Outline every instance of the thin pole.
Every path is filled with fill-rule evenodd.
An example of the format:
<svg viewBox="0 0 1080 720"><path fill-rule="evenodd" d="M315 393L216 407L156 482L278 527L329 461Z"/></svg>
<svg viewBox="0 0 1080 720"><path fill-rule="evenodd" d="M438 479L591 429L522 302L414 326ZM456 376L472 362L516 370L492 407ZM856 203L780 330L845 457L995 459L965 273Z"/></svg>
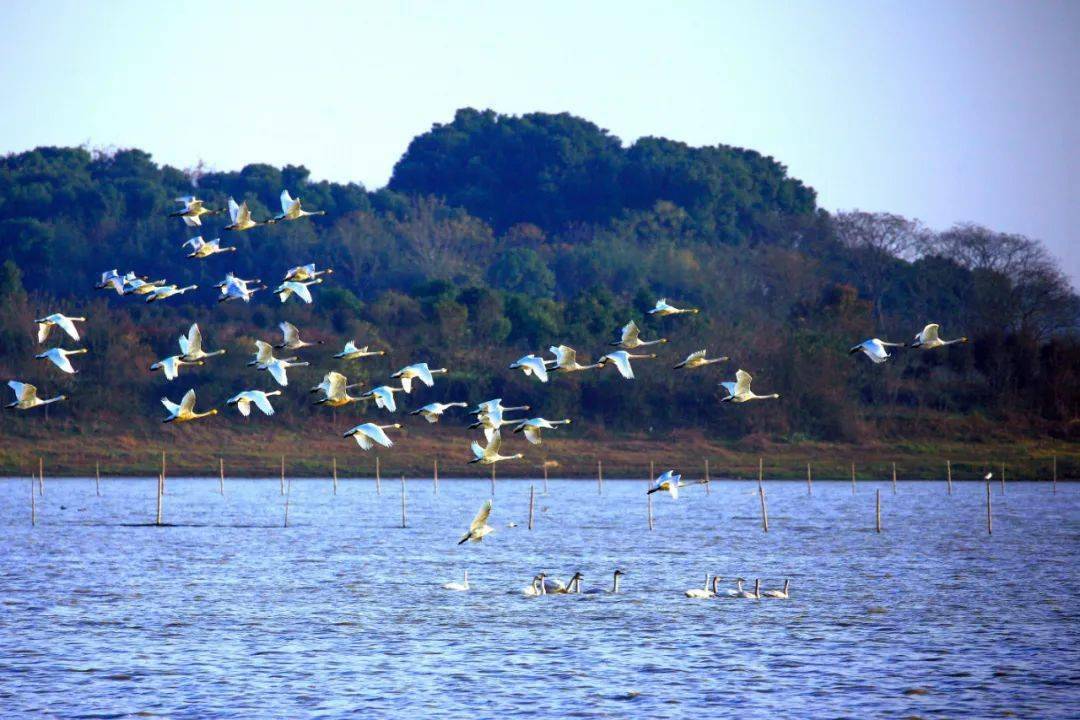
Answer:
<svg viewBox="0 0 1080 720"><path fill-rule="evenodd" d="M338 486L338 474L337 470L336 457L332 457L332 473L333 493L336 497Z"/></svg>
<svg viewBox="0 0 1080 720"><path fill-rule="evenodd" d="M763 532L768 532L768 522L767 507L764 488L763 487L763 459L759 457L759 463L758 484L763 526Z"/></svg>
<svg viewBox="0 0 1080 720"><path fill-rule="evenodd" d="M598 491L598 495L602 495L603 489L603 473L602 460L597 460L597 473Z"/></svg>
<svg viewBox="0 0 1080 720"><path fill-rule="evenodd" d="M811 463L807 461L807 467L806 465L807 473L807 481L808 495L812 495L812 478Z"/></svg>
<svg viewBox="0 0 1080 720"><path fill-rule="evenodd" d="M986 483L987 530L988 535L992 535L992 499L990 487L990 480L987 478Z"/></svg>
<svg viewBox="0 0 1080 720"><path fill-rule="evenodd" d="M856 491L856 483L855 464L851 462L851 485L852 495L855 495Z"/></svg>
<svg viewBox="0 0 1080 720"><path fill-rule="evenodd" d="M163 480L166 473L166 452L163 448L161 455L161 472L160 474ZM162 490L164 493L164 486Z"/></svg>
<svg viewBox="0 0 1080 720"><path fill-rule="evenodd" d="M543 492L546 496L548 492L548 468L547 461L544 461L542 466L543 470Z"/></svg>
<svg viewBox="0 0 1080 720"><path fill-rule="evenodd" d="M32 471L30 487L31 505L31 513L32 527L36 526L36 500L35 479Z"/></svg>
<svg viewBox="0 0 1080 720"><path fill-rule="evenodd" d="M951 461L947 459L947 494L950 495L952 494L952 482Z"/></svg>
<svg viewBox="0 0 1080 720"><path fill-rule="evenodd" d="M224 494L224 473L223 458L219 458L219 493L223 498Z"/></svg>
<svg viewBox="0 0 1080 720"><path fill-rule="evenodd" d="M709 459L707 457L705 460L705 481L706 493L707 495L711 494L710 487Z"/></svg>
<svg viewBox="0 0 1080 720"><path fill-rule="evenodd" d="M381 495L381 474L380 459L378 455L376 455L375 471L376 479L376 485L377 495Z"/></svg>
<svg viewBox="0 0 1080 720"><path fill-rule="evenodd" d="M439 494L439 486L438 465L438 461L436 458L433 462L433 476L434 494L437 495Z"/></svg>
<svg viewBox="0 0 1080 720"><path fill-rule="evenodd" d="M534 521L534 486L530 484L529 510L528 521L528 529L531 530L533 529Z"/></svg>
<svg viewBox="0 0 1080 720"><path fill-rule="evenodd" d="M892 491L895 496L897 489L897 479L896 464L894 461L892 464Z"/></svg>
<svg viewBox="0 0 1080 720"><path fill-rule="evenodd" d="M649 476L647 481L650 486L652 482L655 477L654 461L650 460L649 469Z"/></svg>
<svg viewBox="0 0 1080 720"><path fill-rule="evenodd" d="M1053 494L1056 494L1057 480L1057 466L1056 455L1052 457L1052 480Z"/></svg>
<svg viewBox="0 0 1080 720"><path fill-rule="evenodd" d="M281 455L280 460L280 491L282 495L286 495L285 470L285 459L284 455Z"/></svg>
<svg viewBox="0 0 1080 720"><path fill-rule="evenodd" d="M400 479L401 497L401 527L404 528L407 526L406 491L405 478L403 474Z"/></svg>
<svg viewBox="0 0 1080 720"><path fill-rule="evenodd" d="M490 478L491 488L491 495L494 496L496 488L496 472L495 463L491 463L491 474Z"/></svg>
<svg viewBox="0 0 1080 720"><path fill-rule="evenodd" d="M164 475L160 473L158 478L157 493L156 518L155 524L158 526L162 525L163 519L163 505L164 483Z"/></svg>
<svg viewBox="0 0 1080 720"><path fill-rule="evenodd" d="M1001 494L1004 495L1005 493L1005 486L1006 482L1005 475L1005 465L1006 464L1002 463L1000 468L1001 476L1000 475Z"/></svg>
<svg viewBox="0 0 1080 720"><path fill-rule="evenodd" d="M880 534L882 530L881 515L881 500L880 489L876 489L876 532Z"/></svg>
<svg viewBox="0 0 1080 720"><path fill-rule="evenodd" d="M652 504L652 494L648 494L647 497L648 521L648 528L651 532L654 527L653 515Z"/></svg>
<svg viewBox="0 0 1080 720"><path fill-rule="evenodd" d="M652 531L654 527L652 505L652 494L647 493L648 525L649 530ZM650 488L654 475L654 462L650 459L649 470L649 475L647 478L647 489Z"/></svg>
<svg viewBox="0 0 1080 720"><path fill-rule="evenodd" d="M39 456L38 475L38 480L39 494L43 496L44 492L44 486L43 463L43 458Z"/></svg>
<svg viewBox="0 0 1080 720"><path fill-rule="evenodd" d="M289 520L289 514L291 494L291 480L290 478L287 484L287 489L285 493L284 520L284 527L287 528Z"/></svg>
<svg viewBox="0 0 1080 720"><path fill-rule="evenodd" d="M95 485L96 495L100 498L100 463L96 461L95 466Z"/></svg>

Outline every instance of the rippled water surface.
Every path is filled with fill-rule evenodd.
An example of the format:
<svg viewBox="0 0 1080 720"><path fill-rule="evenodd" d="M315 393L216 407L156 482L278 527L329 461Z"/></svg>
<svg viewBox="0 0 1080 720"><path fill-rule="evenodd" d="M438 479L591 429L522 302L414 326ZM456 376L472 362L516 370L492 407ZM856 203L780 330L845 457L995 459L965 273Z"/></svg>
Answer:
<svg viewBox="0 0 1080 720"><path fill-rule="evenodd" d="M755 484L735 481L684 489L681 499L654 498L655 531L648 531L644 481L607 482L600 497L594 482L552 481L545 496L537 480L536 528L527 531L529 481L499 481L492 522L498 531L480 544L454 544L490 490L487 482L443 480L437 497L429 479L407 482L408 527L402 530L400 483L343 480L335 497L329 480L293 481L288 529L277 480L227 480L224 498L217 493L217 479L174 479L167 484L164 527L153 527L156 479L105 479L96 498L93 479L48 480L31 529L29 479L0 481L0 714L72 717L172 716L297 717L376 716L507 717L557 713L577 717L682 717L701 711L749 717L1075 717L1080 677L1077 553L1080 505L1077 486L1010 483L1004 496L993 486L993 536L987 536L985 486L959 483L949 498L942 483L858 484L816 482L811 497L802 483L768 482L770 533L762 533ZM791 578L790 600L689 600L682 591L701 584L705 572L762 579L767 589ZM622 595L523 597L520 591L540 569L561 578L583 571L586 587L606 587L616 566L626 571ZM473 591L455 594L438 588L468 568ZM874 490L882 490L884 533L874 533Z"/></svg>

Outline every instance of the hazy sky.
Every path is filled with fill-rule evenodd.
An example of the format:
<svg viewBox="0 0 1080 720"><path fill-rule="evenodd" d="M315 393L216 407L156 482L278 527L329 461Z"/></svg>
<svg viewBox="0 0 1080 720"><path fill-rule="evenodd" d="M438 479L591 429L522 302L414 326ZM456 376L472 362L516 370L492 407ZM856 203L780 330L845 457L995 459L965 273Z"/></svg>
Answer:
<svg viewBox="0 0 1080 720"><path fill-rule="evenodd" d="M661 135L697 145L725 143L754 148L785 163L792 174L813 186L826 209L888 210L921 219L935 228L967 220L1044 239L1080 286L1080 243L1075 216L1080 208L1080 2L671 2L371 2L60 2L9 0L2 5L6 29L0 51L0 80L4 95L0 124L0 151L11 153L44 144L140 147L160 161L186 168L201 159L217 169L236 169L249 162L305 164L317 178L361 181L371 189L383 185L410 139L465 105L510 113L570 111L605 127L628 143L642 135Z"/></svg>

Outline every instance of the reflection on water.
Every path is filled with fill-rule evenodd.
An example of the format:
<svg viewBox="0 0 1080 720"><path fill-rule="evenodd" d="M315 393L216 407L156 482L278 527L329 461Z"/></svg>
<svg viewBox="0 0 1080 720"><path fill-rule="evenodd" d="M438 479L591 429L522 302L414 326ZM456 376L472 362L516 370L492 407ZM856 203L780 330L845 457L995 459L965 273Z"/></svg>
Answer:
<svg viewBox="0 0 1080 720"><path fill-rule="evenodd" d="M342 480L336 498L328 480L292 482L289 527L283 529L284 504L276 481L227 480L225 498L217 494L217 479L171 479L164 517L173 527L153 528L156 479L104 479L102 497L95 497L93 480L50 480L38 505L38 527L30 528L29 479L0 481L0 714L77 717L172 716L296 717L375 716L507 717L536 715L682 717L703 707L748 717L1074 716L1078 689L1078 579L1075 562L1080 515L1075 487L1011 483L1004 497L994 485L994 536L985 535L985 487L958 483L952 497L937 483L901 483L895 497L889 484L860 483L854 498L847 484L818 482L809 498L802 483L768 483L770 533L761 533L754 483L714 482L711 494L687 487L678 501L654 497L655 531L647 531L645 482L606 482L602 498L590 482L552 481L545 497L537 481L536 529L527 531L529 482L499 481L492 521L497 531L481 544L454 544L490 490L487 481L443 481L437 498L429 480L408 482L408 529L401 529L399 484ZM761 579L771 589L791 578L791 600L688 600L681 595L707 572ZM563 579L580 569L587 587L609 587L616 566L624 570L623 595L523 597L521 591L540 569ZM455 594L438 588L468 568L473 591ZM882 488L884 534L874 533L874 493Z"/></svg>

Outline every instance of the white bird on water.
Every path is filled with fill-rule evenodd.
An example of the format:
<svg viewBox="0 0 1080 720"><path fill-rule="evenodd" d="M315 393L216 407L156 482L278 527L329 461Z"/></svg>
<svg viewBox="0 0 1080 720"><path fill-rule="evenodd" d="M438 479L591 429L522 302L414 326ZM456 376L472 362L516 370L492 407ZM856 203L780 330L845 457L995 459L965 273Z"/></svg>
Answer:
<svg viewBox="0 0 1080 720"><path fill-rule="evenodd" d="M722 382L721 384L728 393L727 397L721 398L721 402L730 402L741 403L753 400L770 399L775 399L781 396L776 393L765 395L758 395L751 391L750 386L752 380L752 376L744 370L740 369L736 371L736 382Z"/></svg>
<svg viewBox="0 0 1080 720"><path fill-rule="evenodd" d="M426 362L421 362L404 367L392 374L391 378L400 379L402 389L407 395L411 393L413 379L417 379L430 388L434 386L434 375L439 374L445 374L449 371L445 368L430 369Z"/></svg>
<svg viewBox="0 0 1080 720"><path fill-rule="evenodd" d="M708 599L716 596L716 583L718 578L714 576L710 579L710 575L706 572L704 584L703 588L694 588L686 590L684 594L686 597L694 599Z"/></svg>
<svg viewBox="0 0 1080 720"><path fill-rule="evenodd" d="M545 360L534 354L529 354L520 358L510 365L508 369L521 369L526 376L533 375L543 383L549 382L548 370L556 364L556 361Z"/></svg>
<svg viewBox="0 0 1080 720"><path fill-rule="evenodd" d="M269 400L269 396L281 395L283 391L277 390L266 392L258 390L249 390L238 393L228 400L227 404L232 405L236 405L240 414L246 417L250 415L250 408L251 404L255 404L258 409L268 416L274 415L275 411Z"/></svg>
<svg viewBox="0 0 1080 720"><path fill-rule="evenodd" d="M859 352L863 352L872 361L876 364L884 363L891 356L886 349L888 347L905 347L904 343L898 343L883 341L877 338L871 338L850 348L849 354L853 355Z"/></svg>
<svg viewBox="0 0 1080 720"><path fill-rule="evenodd" d="M395 393L404 391L400 388L384 385L373 388L362 394L361 397L374 398L377 406L390 412L396 412L397 408L394 396Z"/></svg>
<svg viewBox="0 0 1080 720"><path fill-rule="evenodd" d="M284 221L294 220L308 216L318 216L325 215L325 211L306 211L302 209L300 198L293 199L287 189L283 189L280 197L280 201L282 212L267 222L271 224Z"/></svg>
<svg viewBox="0 0 1080 720"><path fill-rule="evenodd" d="M162 370L167 380L172 381L178 376L179 368L184 365L204 365L203 361L185 361L181 355L174 355L155 362L149 366L150 371Z"/></svg>
<svg viewBox="0 0 1080 720"><path fill-rule="evenodd" d="M478 463L484 465L492 465L501 461L516 459L521 459L525 456L521 453L507 456L499 453L502 441L500 433L496 430L490 438L487 447L480 446L479 442L473 441L471 444L471 449L474 455L474 459L469 461L469 464Z"/></svg>
<svg viewBox="0 0 1080 720"><path fill-rule="evenodd" d="M462 538L458 542L458 546L468 541L475 542L481 542L483 538L495 530L487 523L492 509L492 499L487 499L470 524L468 530Z"/></svg>
<svg viewBox="0 0 1080 720"><path fill-rule="evenodd" d="M582 365L577 360L577 355L574 349L566 345L550 346L548 350L556 356L556 364L552 371L573 372L579 372L604 366L602 362L591 364Z"/></svg>
<svg viewBox="0 0 1080 720"><path fill-rule="evenodd" d="M729 360L728 356L722 356L715 358L707 358L707 349L701 349L691 353L681 362L675 365L673 369L683 369L681 368L691 369Z"/></svg>
<svg viewBox="0 0 1080 720"><path fill-rule="evenodd" d="M522 432L530 443L534 445L539 445L542 443L541 430L546 429L554 429L560 425L571 424L571 419L567 419L550 421L540 417L526 420L517 425L513 430L514 433Z"/></svg>
<svg viewBox="0 0 1080 720"><path fill-rule="evenodd" d="M61 401L68 399L63 394L49 399L42 399L37 396L37 389L34 385L13 380L9 380L7 384L14 392L16 398L15 402L10 403L5 406L8 408L26 410L39 406Z"/></svg>
<svg viewBox="0 0 1080 720"><path fill-rule="evenodd" d="M603 367L609 364L613 364L621 375L626 379L634 379L634 373L629 360L636 359L652 359L658 356L655 354L632 354L624 350L619 350L602 356L599 362Z"/></svg>
<svg viewBox="0 0 1080 720"><path fill-rule="evenodd" d="M278 326L283 335L283 340L281 344L274 345L275 348L281 349L298 350L305 347L311 347L323 344L321 340L314 342L307 342L300 339L298 327L286 321L281 321Z"/></svg>
<svg viewBox="0 0 1080 720"><path fill-rule="evenodd" d="M649 310L648 314L662 317L680 314L696 314L700 311L696 308L682 309L668 304L666 298L661 298L656 303L653 309Z"/></svg>
<svg viewBox="0 0 1080 720"><path fill-rule="evenodd" d="M386 353L382 350L369 350L367 345L358 348L353 340L349 340L346 344L341 352L335 354L334 358L349 360L360 359L365 357L380 356Z"/></svg>
<svg viewBox="0 0 1080 720"><path fill-rule="evenodd" d="M252 220L251 214L246 201L238 205L231 196L228 201L228 211L230 219L230 223L224 227L225 230L236 231L241 231L248 230L257 226L268 224L264 222L259 222Z"/></svg>
<svg viewBox="0 0 1080 720"><path fill-rule="evenodd" d="M398 424L379 425L372 423L363 423L352 428L344 433L343 437L353 437L359 446L365 451L373 448L376 443L387 448L392 447L393 443L384 431L387 429L400 429L402 425Z"/></svg>
<svg viewBox="0 0 1080 720"><path fill-rule="evenodd" d="M789 580L785 578L782 590L770 590L766 591L761 594L763 598L784 599L789 599Z"/></svg>
<svg viewBox="0 0 1080 720"><path fill-rule="evenodd" d="M215 254L229 252L234 252L238 249L234 246L220 247L220 238L209 241L205 241L201 236L197 236L186 241L182 247L192 246L192 252L187 255L188 258L203 259Z"/></svg>
<svg viewBox="0 0 1080 720"><path fill-rule="evenodd" d="M464 578L462 582L449 582L442 584L441 588L452 591L464 592L470 590L468 575L468 571L467 568L464 572Z"/></svg>
<svg viewBox="0 0 1080 720"><path fill-rule="evenodd" d="M268 371L279 385L284 386L288 385L287 369L293 367L298 367L307 366L311 364L305 361L301 362L292 362L296 359L279 359L275 358L268 363L263 367L258 368Z"/></svg>
<svg viewBox="0 0 1080 720"><path fill-rule="evenodd" d="M177 295L181 295L191 290L197 289L198 285L192 285L183 287L179 287L174 284L167 284L169 285L155 286L147 293L146 302L148 303L168 298Z"/></svg>
<svg viewBox="0 0 1080 720"><path fill-rule="evenodd" d="M62 371L69 374L75 374L78 372L72 365L68 357L72 355L82 354L89 352L85 348L73 350L68 350L58 347L36 355L35 358L40 359L46 359L50 361L58 368Z"/></svg>
<svg viewBox="0 0 1080 720"><path fill-rule="evenodd" d="M449 409L455 407L467 407L467 403L463 402L453 402L447 403L433 402L411 412L410 415L421 415L430 423L437 423L443 414Z"/></svg>
<svg viewBox="0 0 1080 720"><path fill-rule="evenodd" d="M665 338L660 338L656 340L646 341L640 339L640 330L634 321L632 320L621 329L621 336L620 340L610 344L614 346L627 350L631 350L640 347L658 344L663 344L669 341Z"/></svg>
<svg viewBox="0 0 1080 720"><path fill-rule="evenodd" d="M181 358L186 361L192 362L202 360L206 358L222 355L226 353L226 349L220 349L216 351L210 352L205 351L202 346L203 341L200 328L196 322L189 327L188 334L180 336L178 341L181 352Z"/></svg>
<svg viewBox="0 0 1080 720"><path fill-rule="evenodd" d="M324 274L333 274L333 268L328 268L325 270L317 271L315 263L310 263L305 265L292 267L284 274L283 281L298 281L313 280Z"/></svg>
<svg viewBox="0 0 1080 720"><path fill-rule="evenodd" d="M60 327L73 341L80 341L79 333L74 323L77 322L85 322L86 318L82 317L67 316L60 313L55 313L36 320L38 330L37 335L37 343L43 343L48 337L53 326Z"/></svg>
<svg viewBox="0 0 1080 720"><path fill-rule="evenodd" d="M194 407L196 398L194 389L189 389L182 399L179 405L164 397L160 399L170 415L162 421L165 423L174 422L185 422L208 416L216 415L218 410L214 409L201 413L195 412Z"/></svg>
<svg viewBox="0 0 1080 720"><path fill-rule="evenodd" d="M939 324L927 324L921 332L916 335L910 347L914 348L931 349L959 343L967 343L968 339L964 337L951 340L942 340L939 336Z"/></svg>
<svg viewBox="0 0 1080 720"><path fill-rule="evenodd" d="M756 579L753 592L744 590L736 597L747 599L761 599L760 586L760 579Z"/></svg>
<svg viewBox="0 0 1080 720"><path fill-rule="evenodd" d="M281 302L284 303L294 294L308 305L314 301L308 286L324 282L321 278L317 278L309 281L286 281L280 284L274 291L278 295Z"/></svg>

